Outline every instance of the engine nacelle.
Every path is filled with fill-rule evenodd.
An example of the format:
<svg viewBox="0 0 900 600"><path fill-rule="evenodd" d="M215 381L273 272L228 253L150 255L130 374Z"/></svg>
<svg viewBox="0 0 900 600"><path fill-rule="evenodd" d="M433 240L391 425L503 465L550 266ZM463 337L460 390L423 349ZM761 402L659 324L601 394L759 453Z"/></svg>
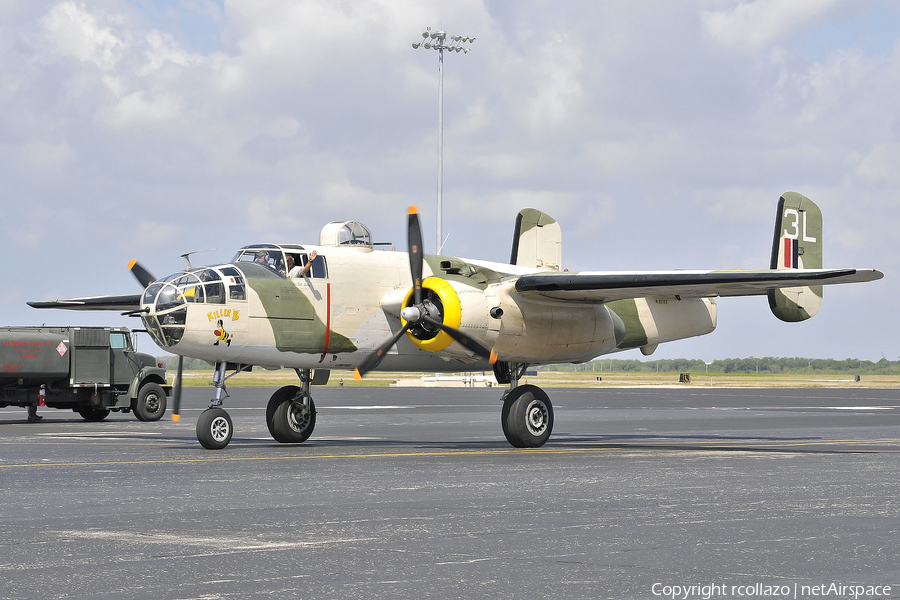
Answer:
<svg viewBox="0 0 900 600"><path fill-rule="evenodd" d="M483 338L487 327L488 313L489 309L484 291L478 288L449 281L439 277L432 276L424 279L422 283L424 304L431 314L440 313L443 325L463 331L478 338ZM458 346L451 346L453 339L445 332L423 320L412 324L407 332L408 339L420 349L430 352L443 352L448 355L460 358L468 358L472 354L467 350ZM403 300L402 307L408 307L414 305L413 290L409 289ZM404 326L408 323L401 314L401 322Z"/></svg>
<svg viewBox="0 0 900 600"><path fill-rule="evenodd" d="M501 313L494 347L503 361L533 364L546 364L556 362L584 362L597 356L614 350L623 335L621 323L603 304L590 304L576 305L537 301L521 297L512 290L499 289L497 294Z"/></svg>

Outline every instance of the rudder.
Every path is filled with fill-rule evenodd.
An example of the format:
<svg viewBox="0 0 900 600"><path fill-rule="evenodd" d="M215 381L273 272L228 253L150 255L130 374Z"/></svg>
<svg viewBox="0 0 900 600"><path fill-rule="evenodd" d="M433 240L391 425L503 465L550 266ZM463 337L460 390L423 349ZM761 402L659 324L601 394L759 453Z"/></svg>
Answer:
<svg viewBox="0 0 900 600"><path fill-rule="evenodd" d="M518 213L515 225L510 263L515 265L540 268L559 271L561 263L561 229L558 223L547 214L535 209L523 209Z"/></svg>

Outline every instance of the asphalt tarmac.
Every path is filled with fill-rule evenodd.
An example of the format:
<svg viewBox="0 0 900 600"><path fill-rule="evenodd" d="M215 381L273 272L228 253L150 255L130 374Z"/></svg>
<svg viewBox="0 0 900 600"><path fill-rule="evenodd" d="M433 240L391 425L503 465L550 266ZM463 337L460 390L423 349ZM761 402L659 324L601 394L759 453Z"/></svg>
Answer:
<svg viewBox="0 0 900 600"><path fill-rule="evenodd" d="M226 450L206 451L196 442L194 426L210 395L210 389L186 389L182 422L143 423L115 413L101 423L87 423L74 413L43 408L44 421L28 425L24 408L0 409L0 598L146 598L150 599L313 598L900 598L900 390L841 389L765 390L706 388L694 384L680 388L548 390L555 407L555 432L544 449L531 451L511 449L500 432L500 389L313 388L319 417L313 437L303 445L279 445L269 437L264 420L265 405L274 388L232 388L226 404L237 432Z"/></svg>

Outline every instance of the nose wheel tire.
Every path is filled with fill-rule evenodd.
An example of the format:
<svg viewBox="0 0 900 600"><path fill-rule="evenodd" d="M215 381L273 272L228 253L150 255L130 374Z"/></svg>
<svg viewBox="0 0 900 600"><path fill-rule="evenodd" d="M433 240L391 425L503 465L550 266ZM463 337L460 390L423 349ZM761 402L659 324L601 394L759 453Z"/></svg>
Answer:
<svg viewBox="0 0 900 600"><path fill-rule="evenodd" d="M542 389L532 385L525 384L515 388L506 396L501 414L501 423L505 436L511 445L518 448L535 448L544 445L551 435L554 419L552 405L547 395Z"/></svg>
<svg viewBox="0 0 900 600"><path fill-rule="evenodd" d="M233 426L232 421L228 413L223 409L215 407L206 410L201 414L197 422L196 431L198 440L203 447L209 449L221 449L226 447L232 438L233 432Z"/></svg>

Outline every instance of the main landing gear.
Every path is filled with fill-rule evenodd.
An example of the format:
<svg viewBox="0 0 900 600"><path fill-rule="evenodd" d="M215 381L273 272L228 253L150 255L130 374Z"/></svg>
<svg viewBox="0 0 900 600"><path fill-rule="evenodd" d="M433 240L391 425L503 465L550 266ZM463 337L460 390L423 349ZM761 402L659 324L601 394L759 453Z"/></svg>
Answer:
<svg viewBox="0 0 900 600"><path fill-rule="evenodd" d="M504 394L501 415L501 424L504 435L512 446L519 448L536 448L544 445L551 435L554 421L553 410L549 397L541 388L528 384L519 385L518 381L523 376L528 365L524 364L497 362L494 367L495 376L499 384L510 384L510 389Z"/></svg>
<svg viewBox="0 0 900 600"><path fill-rule="evenodd" d="M266 421L269 432L275 440L281 443L301 443L307 440L312 433L316 422L316 412L315 405L309 390L312 379L310 370L295 369L301 381L301 386L285 386L276 391L269 400L266 412Z"/></svg>
<svg viewBox="0 0 900 600"><path fill-rule="evenodd" d="M266 408L266 422L269 432L275 440L281 443L300 443L306 441L312 433L316 422L316 410L310 391L310 385L314 379L310 370L295 369L301 381L301 386L286 386L281 388L272 395ZM233 433L233 424L229 415L221 406L227 395L225 380L245 368L239 364L234 374L226 376L227 363L218 363L213 378L216 393L208 408L201 414L196 427L197 439L205 449L221 449L226 447L231 440ZM327 380L328 371L316 371L317 376L315 383L323 385Z"/></svg>

